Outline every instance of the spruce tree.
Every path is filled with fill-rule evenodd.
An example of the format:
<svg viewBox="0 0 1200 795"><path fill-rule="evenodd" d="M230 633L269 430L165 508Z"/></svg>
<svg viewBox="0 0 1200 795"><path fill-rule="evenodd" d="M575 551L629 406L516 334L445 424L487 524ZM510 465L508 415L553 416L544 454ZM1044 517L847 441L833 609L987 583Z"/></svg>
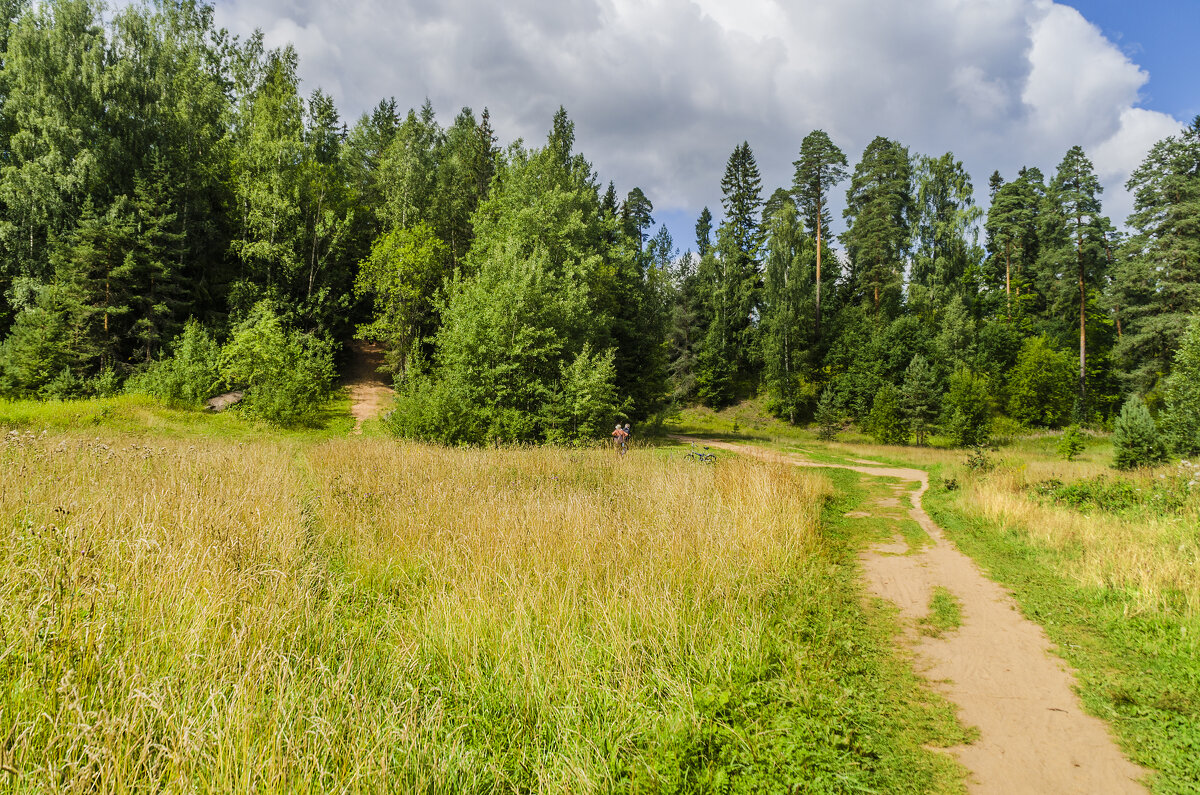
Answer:
<svg viewBox="0 0 1200 795"><path fill-rule="evenodd" d="M942 395L938 385L936 373L925 358L918 353L912 360L905 372L900 392L900 402L901 410L918 445L924 445L934 422L939 414Z"/></svg>
<svg viewBox="0 0 1200 795"><path fill-rule="evenodd" d="M1141 398L1132 394L1125 403L1114 425L1113 441L1114 451L1114 466L1119 469L1129 469L1162 463L1166 458L1166 449L1161 439L1157 425Z"/></svg>
<svg viewBox="0 0 1200 795"><path fill-rule="evenodd" d="M1172 371L1165 381L1164 394L1166 409L1164 426L1173 450L1182 455L1194 456L1200 453L1200 315L1195 315L1191 320L1175 354Z"/></svg>
<svg viewBox="0 0 1200 795"><path fill-rule="evenodd" d="M696 223L695 228L697 247L697 253L699 257L703 257L708 253L711 248L712 215L708 207L705 205Z"/></svg>

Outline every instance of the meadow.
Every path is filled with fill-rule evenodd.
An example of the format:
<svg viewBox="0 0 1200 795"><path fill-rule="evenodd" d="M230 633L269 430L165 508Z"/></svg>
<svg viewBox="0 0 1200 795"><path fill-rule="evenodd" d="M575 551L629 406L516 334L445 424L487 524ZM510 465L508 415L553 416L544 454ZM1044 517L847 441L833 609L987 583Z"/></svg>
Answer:
<svg viewBox="0 0 1200 795"><path fill-rule="evenodd" d="M512 448L469 450L403 443L382 437L347 439L343 427L285 434L119 398L109 404L0 405L0 645L0 786L13 791L126 792L160 790L522 792L545 791L961 791L962 771L953 760L928 748L964 740L950 707L928 692L893 648L895 624L888 610L863 600L855 555L866 540L838 518L854 505L854 485L787 467L723 456L715 467L688 463L676 449L637 449L622 459L603 449Z"/></svg>
<svg viewBox="0 0 1200 795"><path fill-rule="evenodd" d="M839 434L834 442L821 442L813 432L773 420L751 403L721 411L687 410L676 424L677 431L744 441L830 463L863 459L929 470L931 485L923 504L945 533L993 579L1010 589L1026 615L1042 627L1076 672L1085 708L1111 724L1124 752L1133 760L1157 772L1149 781L1153 792L1190 793L1200 790L1200 566L1200 465L1185 461L1129 472L1114 471L1111 440L1104 434L1091 434L1077 459L1067 462L1058 452L1058 433L1009 433L980 458L935 436L927 447L880 445L853 429Z"/></svg>

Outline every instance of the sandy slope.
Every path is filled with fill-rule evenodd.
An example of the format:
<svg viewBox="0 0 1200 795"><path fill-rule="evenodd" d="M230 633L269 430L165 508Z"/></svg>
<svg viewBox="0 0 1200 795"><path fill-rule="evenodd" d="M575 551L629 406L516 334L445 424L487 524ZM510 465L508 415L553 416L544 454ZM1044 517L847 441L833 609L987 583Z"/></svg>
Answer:
<svg viewBox="0 0 1200 795"><path fill-rule="evenodd" d="M394 395L387 376L378 373L378 367L383 364L383 348L378 345L355 341L352 345L352 357L344 382L352 400L351 413L356 421L352 434L361 434L364 420L376 418L385 410Z"/></svg>

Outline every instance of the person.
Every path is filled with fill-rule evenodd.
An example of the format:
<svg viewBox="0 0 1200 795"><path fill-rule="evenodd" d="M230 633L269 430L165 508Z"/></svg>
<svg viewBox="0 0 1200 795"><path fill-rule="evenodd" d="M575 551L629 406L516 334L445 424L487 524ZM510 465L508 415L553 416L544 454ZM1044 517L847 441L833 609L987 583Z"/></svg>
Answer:
<svg viewBox="0 0 1200 795"><path fill-rule="evenodd" d="M625 441L627 445L631 435L631 428L629 422L624 425Z"/></svg>
<svg viewBox="0 0 1200 795"><path fill-rule="evenodd" d="M626 440L628 436L626 429L622 427L620 423L616 423L615 429L612 433L614 440L615 447L622 456L626 450Z"/></svg>

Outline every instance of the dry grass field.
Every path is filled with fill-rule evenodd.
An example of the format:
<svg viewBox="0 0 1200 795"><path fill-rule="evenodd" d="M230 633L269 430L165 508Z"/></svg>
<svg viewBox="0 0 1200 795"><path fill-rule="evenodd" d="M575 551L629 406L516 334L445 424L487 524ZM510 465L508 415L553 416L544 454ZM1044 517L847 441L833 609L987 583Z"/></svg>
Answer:
<svg viewBox="0 0 1200 795"><path fill-rule="evenodd" d="M863 615L851 547L822 538L819 520L831 486L822 475L732 458L707 467L658 450L638 450L620 460L606 450L455 450L376 439L158 437L124 432L37 432L20 428L0 438L0 786L19 791L671 791L720 788L736 778L738 791L802 781L921 790L958 779L952 765L923 749L933 724L914 678L891 657L887 619Z"/></svg>

